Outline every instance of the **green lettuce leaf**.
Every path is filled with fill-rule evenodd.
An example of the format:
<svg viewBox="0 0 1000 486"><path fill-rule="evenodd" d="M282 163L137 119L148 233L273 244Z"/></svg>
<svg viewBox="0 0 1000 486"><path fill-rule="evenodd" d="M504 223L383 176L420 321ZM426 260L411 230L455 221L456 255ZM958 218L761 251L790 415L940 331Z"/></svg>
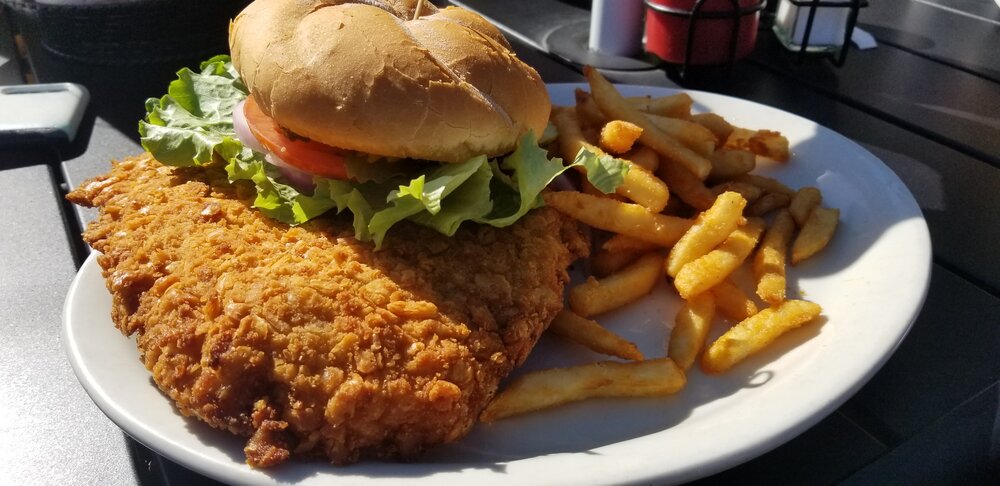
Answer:
<svg viewBox="0 0 1000 486"><path fill-rule="evenodd" d="M599 155L585 148L581 148L572 165L579 165L585 168L588 180L594 187L606 194L613 193L618 186L622 183L629 170L629 166L619 159L606 154Z"/></svg>
<svg viewBox="0 0 1000 486"><path fill-rule="evenodd" d="M456 229L460 222L444 223L445 218L454 218L453 211L440 216L443 201L457 189L464 185L466 181L484 167L488 170L486 156L478 156L459 164L445 164L439 166L428 174L422 174L389 195L389 206L373 215L369 224L369 230L377 246L381 245L386 233L391 226L400 221L409 218L435 228L447 227L454 223ZM491 205L488 191L477 196L484 201L473 201L474 206ZM465 219L485 215L489 209L484 212ZM442 231L450 236L453 232Z"/></svg>
<svg viewBox="0 0 1000 486"><path fill-rule="evenodd" d="M542 134L539 138L537 143L541 146L546 146L549 144L554 142L558 137L558 130L552 122L549 122L544 129Z"/></svg>
<svg viewBox="0 0 1000 486"><path fill-rule="evenodd" d="M518 202L516 211L509 214L498 214L479 222L499 227L507 226L519 219L530 210L543 204L540 195L543 189L549 185L555 178L565 172L569 167L563 165L562 160L557 158L549 159L546 152L537 145L533 132L528 131L519 141L517 149L511 154L503 159L500 165L501 169L511 172L516 191L516 195ZM513 205L508 202L507 206Z"/></svg>
<svg viewBox="0 0 1000 486"><path fill-rule="evenodd" d="M251 181L257 190L254 206L268 216L289 224L300 224L330 211L351 212L356 237L380 246L393 226L404 219L426 226L450 236L466 221L503 227L514 223L532 209L543 204L541 193L554 179L571 167L584 166L590 183L604 192L612 192L622 181L628 167L620 160L582 150L571 164L565 166L560 158L549 159L531 132L524 135L513 153L499 160L478 156L457 164L436 164L408 161L397 163L384 159L374 161L362 154L352 154L345 159L350 181L314 177L315 188L304 190L288 183L279 170L240 142L233 127L233 109L249 94L228 56L216 56L201 64L199 73L183 68L162 98L147 100L147 117L138 124L143 147L162 163L177 166L202 166L217 160L224 161L229 181Z"/></svg>
<svg viewBox="0 0 1000 486"><path fill-rule="evenodd" d="M442 200L439 210L435 213L426 212L420 213L411 218L415 222L431 227L441 233L449 236L453 235L464 221L479 221L492 211L495 202L489 197L483 197L483 194L490 194L490 184L493 178L493 172L485 157L476 157L465 164L472 163L474 170L461 185L454 188L447 197Z"/></svg>
<svg viewBox="0 0 1000 486"><path fill-rule="evenodd" d="M229 144L228 151L238 150L232 119L233 107L247 97L248 91L232 66L228 56L216 56L201 64L199 74L185 68L177 72L178 79L171 82L168 88L168 94L159 99L152 98L146 101L147 117L138 124L142 147L164 164L180 166L200 166L211 162L220 144Z"/></svg>
<svg viewBox="0 0 1000 486"><path fill-rule="evenodd" d="M366 157L359 154L350 154L344 161L348 176L351 180L364 183L372 181L380 183L396 179L411 179L407 176L417 169L413 161L402 162L385 158Z"/></svg>

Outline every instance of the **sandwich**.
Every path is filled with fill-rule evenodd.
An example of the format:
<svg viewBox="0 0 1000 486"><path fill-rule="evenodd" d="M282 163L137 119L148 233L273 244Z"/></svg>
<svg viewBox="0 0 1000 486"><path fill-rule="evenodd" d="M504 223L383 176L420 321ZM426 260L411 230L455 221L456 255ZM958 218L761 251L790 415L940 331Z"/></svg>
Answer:
<svg viewBox="0 0 1000 486"><path fill-rule="evenodd" d="M616 160L583 152L573 162L549 158L543 148L550 101L536 72L516 59L500 32L474 13L407 0L324 1L308 0L256 0L231 25L231 55L206 60L199 71L181 70L164 97L150 100L139 130L146 153L116 162L110 171L80 185L66 197L72 202L101 210L82 236L96 251L112 301L112 321L125 335L135 335L140 358L159 388L182 414L245 438L246 463L261 468L276 466L296 456L346 464L365 458L414 459L431 447L460 439L470 430L504 378L525 360L543 331L562 308L567 265L587 253L588 239L575 222L544 206L540 193L569 167L584 166L590 183L610 193L624 172Z"/></svg>
<svg viewBox="0 0 1000 486"><path fill-rule="evenodd" d="M200 72L182 70L164 97L147 101L147 118L139 124L143 147L164 164L186 166L225 161L230 180L252 180L257 188L256 207L270 217L295 225L332 210L352 213L358 238L380 245L388 229L405 218L450 235L465 221L502 227L512 223L540 204L540 192L571 166L584 166L593 186L612 193L626 170L619 160L585 151L574 161L551 160L539 145L555 136L547 124L551 105L539 74L518 59L501 33L477 14L461 8L438 9L428 3L407 0L321 1L257 0L236 17L230 27L231 56L218 56L202 64Z"/></svg>

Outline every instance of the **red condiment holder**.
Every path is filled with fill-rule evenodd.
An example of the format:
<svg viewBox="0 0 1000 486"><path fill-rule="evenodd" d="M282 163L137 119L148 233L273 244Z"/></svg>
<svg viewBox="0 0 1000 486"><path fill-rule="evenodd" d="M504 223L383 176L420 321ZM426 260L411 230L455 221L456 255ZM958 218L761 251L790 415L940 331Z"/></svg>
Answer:
<svg viewBox="0 0 1000 486"><path fill-rule="evenodd" d="M764 0L645 0L646 10L646 50L671 63L690 65L722 64L742 58L751 53L756 41L760 12L764 5Z"/></svg>

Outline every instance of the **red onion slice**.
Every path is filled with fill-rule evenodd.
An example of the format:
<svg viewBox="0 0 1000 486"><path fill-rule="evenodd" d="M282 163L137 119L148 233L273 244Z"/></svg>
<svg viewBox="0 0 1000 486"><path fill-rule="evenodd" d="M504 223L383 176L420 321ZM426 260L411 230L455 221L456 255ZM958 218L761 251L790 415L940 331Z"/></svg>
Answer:
<svg viewBox="0 0 1000 486"><path fill-rule="evenodd" d="M233 123L237 139L245 146L256 152L264 154L269 153L258 140L251 130L247 121L244 111L244 106L246 101L245 99L237 104L234 108L233 115Z"/></svg>
<svg viewBox="0 0 1000 486"><path fill-rule="evenodd" d="M265 160L272 165L275 166L284 177L286 182L298 189L312 191L315 187L312 174L298 169L290 165L272 152L265 152Z"/></svg>
<svg viewBox="0 0 1000 486"><path fill-rule="evenodd" d="M258 153L263 154L266 161L277 168L284 177L286 182L300 190L311 190L315 187L312 174L300 170L292 166L273 153L267 150L258 140L249 127L244 111L245 99L234 106L233 117L233 124L237 139L245 146Z"/></svg>
<svg viewBox="0 0 1000 486"><path fill-rule="evenodd" d="M569 176L565 173L558 175L551 183L550 186L553 190L560 191L574 191L578 190L578 189L572 180L568 177Z"/></svg>

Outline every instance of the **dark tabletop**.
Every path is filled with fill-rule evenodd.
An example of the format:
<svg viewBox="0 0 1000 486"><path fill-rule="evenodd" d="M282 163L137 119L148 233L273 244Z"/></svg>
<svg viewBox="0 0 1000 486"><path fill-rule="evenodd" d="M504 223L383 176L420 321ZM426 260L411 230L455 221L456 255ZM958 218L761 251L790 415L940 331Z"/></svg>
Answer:
<svg viewBox="0 0 1000 486"><path fill-rule="evenodd" d="M851 49L840 69L825 59L792 57L763 29L753 54L729 68L690 69L682 79L676 67L660 65L637 71L605 71L616 82L706 90L759 102L814 120L858 142L885 162L911 190L925 215L933 241L932 277L926 303L907 338L880 371L858 393L814 427L774 450L699 483L991 484L1000 474L1000 229L1000 8L986 0L874 0L860 15L859 26L875 36L880 46L870 50ZM65 192L86 178L106 171L109 160L138 153L136 122L142 117L145 97L161 95L177 68L201 61L204 52L164 51L157 63L135 57L143 43L79 44L81 57L103 50L121 56L115 64L56 54L41 45L59 12L42 11L32 2L7 1L0 15L0 85L70 81L86 85L93 97L77 142L0 148L0 187L7 205L0 221L0 374L0 476L5 484L198 484L212 482L173 463L129 438L100 412L75 379L60 339L62 303L74 274L88 252L77 235L93 214L63 202ZM589 2L546 0L465 0L458 3L478 11L502 28L520 55L549 82L581 81L580 66L548 51L549 37L562 26L587 23ZM225 30L198 39L224 48Z"/></svg>

